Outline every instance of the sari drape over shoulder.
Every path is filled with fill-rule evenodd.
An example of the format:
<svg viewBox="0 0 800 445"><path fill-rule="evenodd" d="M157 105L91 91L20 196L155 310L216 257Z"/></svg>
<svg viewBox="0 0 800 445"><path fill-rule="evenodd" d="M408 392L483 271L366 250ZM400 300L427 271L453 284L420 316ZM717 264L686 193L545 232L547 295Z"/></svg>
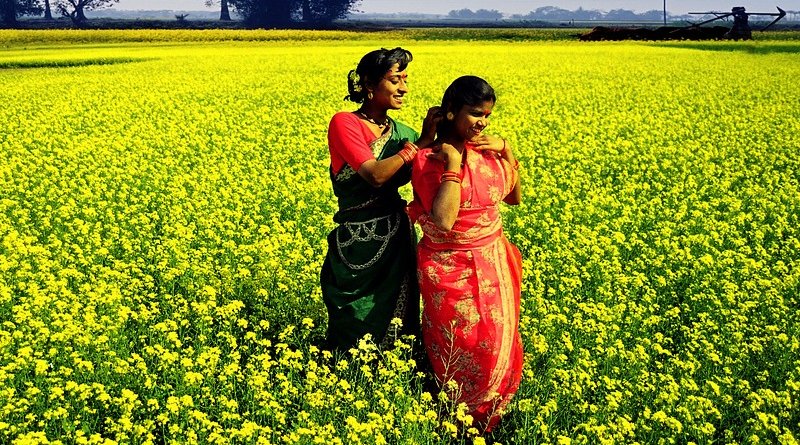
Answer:
<svg viewBox="0 0 800 445"><path fill-rule="evenodd" d="M442 231L430 219L431 210L440 185L440 177L444 169L443 162L426 158L429 148L419 152L413 165L412 181L414 200L407 209L412 220L419 223L424 234L417 251L418 276L423 302L422 329L424 343L438 382L456 402L465 402L476 424L488 431L497 423L504 409L518 388L521 378L523 353L518 329L521 285L521 257L518 249L507 240L503 233L499 205L513 188L517 180L517 172L508 162L491 152L481 152L466 148L466 160L462 169L461 202L458 216L451 231Z"/></svg>
<svg viewBox="0 0 800 445"><path fill-rule="evenodd" d="M417 284L415 255L416 237L409 219L404 210L406 204L397 189L410 181L410 167L403 167L391 180L379 187L373 187L349 165L345 165L337 172L330 170L333 191L338 203L338 210L334 216L337 227L328 234L328 248L320 276L323 300L328 310L327 342L329 347L336 349L347 349L354 346L366 334L371 334L374 341L384 346L392 344L398 335L407 334L419 335L419 293ZM418 133L403 124L390 120L390 129L377 139L370 135L361 143L368 144L376 160L384 159L397 153L407 140L415 141ZM356 118L339 116L330 125L364 125ZM403 327L399 330L391 325L392 318L402 319Z"/></svg>

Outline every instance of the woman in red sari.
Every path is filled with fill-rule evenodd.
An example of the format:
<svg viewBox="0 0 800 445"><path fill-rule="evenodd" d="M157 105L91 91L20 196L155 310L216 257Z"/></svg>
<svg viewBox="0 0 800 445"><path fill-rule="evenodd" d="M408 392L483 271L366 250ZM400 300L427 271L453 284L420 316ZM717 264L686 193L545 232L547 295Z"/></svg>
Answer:
<svg viewBox="0 0 800 445"><path fill-rule="evenodd" d="M521 257L517 248L508 241L503 233L499 206L501 202L516 205L522 200L516 160L507 141L482 134L496 100L495 92L486 81L474 76L464 76L454 81L445 92L440 111L443 116L433 148L421 149L414 161L412 171L413 200L408 209L411 219L421 226L424 235L417 248L418 276L424 306L422 320L423 340L437 380L454 401L466 404L476 426L488 432L496 425L504 409L518 388L521 378L523 353L518 329L521 280Z"/></svg>

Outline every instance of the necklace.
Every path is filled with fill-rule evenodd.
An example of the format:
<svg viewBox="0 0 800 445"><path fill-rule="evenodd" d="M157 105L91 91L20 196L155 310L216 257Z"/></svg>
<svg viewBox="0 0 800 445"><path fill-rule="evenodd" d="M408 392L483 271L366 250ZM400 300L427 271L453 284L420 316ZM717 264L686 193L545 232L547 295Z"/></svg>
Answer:
<svg viewBox="0 0 800 445"><path fill-rule="evenodd" d="M373 124L382 129L388 125L389 121L388 117L387 117L380 123L366 115L363 111L359 110L358 113L360 115L367 121Z"/></svg>

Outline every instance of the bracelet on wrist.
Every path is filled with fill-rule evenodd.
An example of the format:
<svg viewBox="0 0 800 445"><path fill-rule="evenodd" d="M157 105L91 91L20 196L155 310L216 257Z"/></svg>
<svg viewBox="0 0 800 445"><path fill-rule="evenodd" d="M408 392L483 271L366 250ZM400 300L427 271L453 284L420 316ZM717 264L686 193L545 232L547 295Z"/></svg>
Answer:
<svg viewBox="0 0 800 445"><path fill-rule="evenodd" d="M405 164L412 162L416 155L419 148L414 144L408 141L404 145L403 149L402 149L397 153L401 158Z"/></svg>
<svg viewBox="0 0 800 445"><path fill-rule="evenodd" d="M440 178L440 183L443 183L449 181L459 183L463 182L462 181L459 173L453 171L445 170L447 171L443 172Z"/></svg>

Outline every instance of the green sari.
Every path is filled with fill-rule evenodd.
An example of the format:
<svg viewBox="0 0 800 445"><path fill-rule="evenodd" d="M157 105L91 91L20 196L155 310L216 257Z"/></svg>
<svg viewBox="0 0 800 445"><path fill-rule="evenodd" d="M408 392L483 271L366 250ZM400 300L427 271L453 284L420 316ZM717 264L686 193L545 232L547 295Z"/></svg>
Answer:
<svg viewBox="0 0 800 445"><path fill-rule="evenodd" d="M328 249L320 276L323 300L326 305L329 317L327 335L328 346L333 349L346 350L356 345L365 334L371 334L373 341L382 346L390 346L399 335L412 334L419 337L419 293L416 272L416 236L405 210L406 203L398 192L398 188L410 181L410 166L405 166L381 187L373 187L347 164L337 175L331 174L334 194L337 198L339 209L333 219L338 225L328 236ZM376 159L384 159L396 154L408 140L415 141L418 135L415 131L400 123L390 120L392 128L370 144ZM390 323L395 318L402 320L402 329Z"/></svg>

